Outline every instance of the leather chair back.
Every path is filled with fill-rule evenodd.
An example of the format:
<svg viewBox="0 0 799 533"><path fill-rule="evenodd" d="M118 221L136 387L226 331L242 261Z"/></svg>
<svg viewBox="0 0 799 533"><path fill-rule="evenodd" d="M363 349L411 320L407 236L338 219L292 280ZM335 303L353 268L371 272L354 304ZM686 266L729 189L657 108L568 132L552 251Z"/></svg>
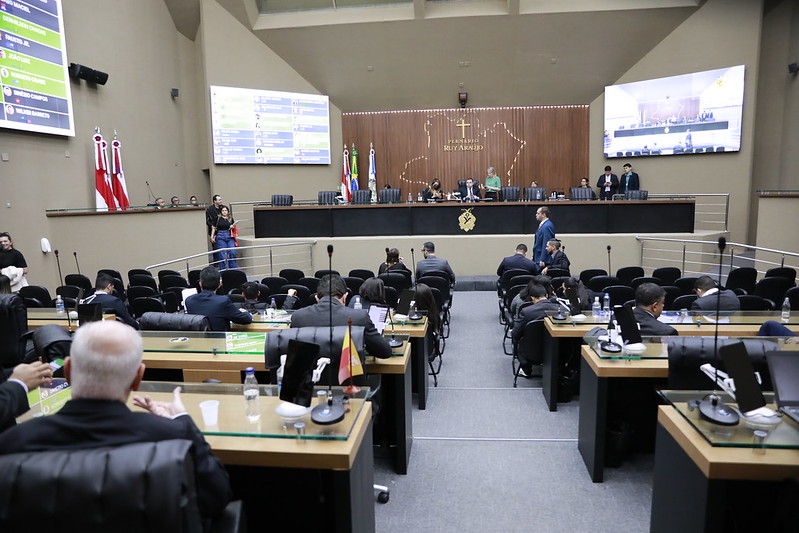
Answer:
<svg viewBox="0 0 799 533"><path fill-rule="evenodd" d="M27 310L23 299L18 294L0 294L0 367L9 368L19 364L23 356L23 349L19 339L27 330Z"/></svg>
<svg viewBox="0 0 799 533"><path fill-rule="evenodd" d="M337 376L343 342L348 326L333 326L332 346L330 342L330 327L309 327L291 328L267 332L264 351L266 367L270 370L277 369L280 365L280 355L287 353L289 339L293 339L320 345L320 357L331 357L331 363L325 370L319 384L325 385L329 383L329 375L328 371L331 367ZM364 331L364 326L352 326L352 337L353 345L360 355L363 362L365 348ZM337 385L338 379L334 379Z"/></svg>
<svg viewBox="0 0 799 533"><path fill-rule="evenodd" d="M524 187L524 200L529 202L534 201L546 201L547 197L547 191L545 187Z"/></svg>
<svg viewBox="0 0 799 533"><path fill-rule="evenodd" d="M367 189L360 189L352 192L352 204L361 205L371 204L371 191Z"/></svg>
<svg viewBox="0 0 799 533"><path fill-rule="evenodd" d="M293 203L293 195L277 194L279 195L272 195L271 202L272 206L291 206Z"/></svg>
<svg viewBox="0 0 799 533"><path fill-rule="evenodd" d="M210 330L210 324L208 318L203 315L176 313L145 312L142 316L140 322L140 329L152 331L206 331Z"/></svg>
<svg viewBox="0 0 799 533"><path fill-rule="evenodd" d="M0 500L0 531L25 531L30 529L33 520L48 524L66 524L70 530L85 533L114 531L119 532L147 531L151 533L198 532L203 530L198 507L190 440L167 440L158 442L135 443L118 447L105 447L86 449L68 449L11 454L0 457L0 493L8 496Z"/></svg>
<svg viewBox="0 0 799 533"><path fill-rule="evenodd" d="M401 202L401 190L397 188L392 188L390 189L380 189L379 194L379 203L384 204L396 204Z"/></svg>
<svg viewBox="0 0 799 533"><path fill-rule="evenodd" d="M318 205L336 205L336 196L340 193L336 191L318 191Z"/></svg>
<svg viewBox="0 0 799 533"><path fill-rule="evenodd" d="M648 200L648 190L631 190L629 191L625 191L625 200Z"/></svg>
<svg viewBox="0 0 799 533"><path fill-rule="evenodd" d="M520 197L520 187L516 186L501 186L500 197L501 201L509 202L512 201L519 201Z"/></svg>
<svg viewBox="0 0 799 533"><path fill-rule="evenodd" d="M581 201L592 200L593 196L593 191L591 188L581 187L570 187L570 200L577 200Z"/></svg>

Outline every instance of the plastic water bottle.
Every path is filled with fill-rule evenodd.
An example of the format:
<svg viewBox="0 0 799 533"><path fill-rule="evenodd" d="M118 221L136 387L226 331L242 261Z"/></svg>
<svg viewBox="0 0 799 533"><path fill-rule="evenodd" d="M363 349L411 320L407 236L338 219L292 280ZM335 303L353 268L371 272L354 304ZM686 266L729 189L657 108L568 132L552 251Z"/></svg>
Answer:
<svg viewBox="0 0 799 533"><path fill-rule="evenodd" d="M421 202L420 203L423 201L423 197L421 192L419 192L417 196L417 202Z"/></svg>
<svg viewBox="0 0 799 533"><path fill-rule="evenodd" d="M355 300L353 306L353 308L357 310L362 309L362 305L361 301L360 296L355 296Z"/></svg>
<svg viewBox="0 0 799 533"><path fill-rule="evenodd" d="M610 297L608 293L604 293L603 308L603 315L606 317L610 317L611 313L610 304Z"/></svg>
<svg viewBox="0 0 799 533"><path fill-rule="evenodd" d="M276 302L274 298L271 298L271 300L267 310L267 315L269 319L273 319L275 317L277 309Z"/></svg>
<svg viewBox="0 0 799 533"><path fill-rule="evenodd" d="M790 321L791 308L789 298L786 297L783 302L781 316L782 321L786 323Z"/></svg>
<svg viewBox="0 0 799 533"><path fill-rule="evenodd" d="M407 203L413 203L413 200L412 195L409 191L408 195L408 199Z"/></svg>
<svg viewBox="0 0 799 533"><path fill-rule="evenodd" d="M243 389L244 399L245 397L246 413L247 419L251 422L257 421L260 417L259 397L260 393L258 383L254 373L254 367L247 367L245 370L246 375L244 380Z"/></svg>
<svg viewBox="0 0 799 533"><path fill-rule="evenodd" d="M63 299L61 295L57 295L55 302L55 307L57 316L61 316L65 315L65 305Z"/></svg>
<svg viewBox="0 0 799 533"><path fill-rule="evenodd" d="M594 303L593 301L592 308L592 315L595 319L596 318L602 317L602 308L600 303L599 296L595 296Z"/></svg>

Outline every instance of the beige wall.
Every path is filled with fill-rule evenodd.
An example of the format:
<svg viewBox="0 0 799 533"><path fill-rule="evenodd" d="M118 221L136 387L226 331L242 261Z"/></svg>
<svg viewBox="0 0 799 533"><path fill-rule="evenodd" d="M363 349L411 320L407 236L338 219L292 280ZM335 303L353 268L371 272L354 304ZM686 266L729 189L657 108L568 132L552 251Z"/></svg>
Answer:
<svg viewBox="0 0 799 533"><path fill-rule="evenodd" d="M245 28L214 0L202 0L200 35L206 75L203 84L202 108L197 113L204 118L203 128L206 146L206 168L210 168L212 194L221 194L225 202L242 201L269 200L272 194L293 194L296 199L316 199L317 190L333 190L340 182L341 111L330 104L332 160L330 165L299 166L281 165L213 165L209 156L210 139L208 134L210 130L209 95L206 86L217 85L303 92L320 94L319 90L308 83L292 68Z"/></svg>
<svg viewBox="0 0 799 533"><path fill-rule="evenodd" d="M731 193L729 234L733 240L747 241L748 220L751 182L756 94L757 90L761 11L761 0L708 0L703 6L615 82L624 83L742 64L746 65L742 141L741 152L709 155L652 157L630 159L631 163L641 177L641 188L654 193ZM593 177L597 177L607 163L611 165L616 173L620 173L624 159L605 160L601 150L603 130L604 94L591 103L590 162Z"/></svg>

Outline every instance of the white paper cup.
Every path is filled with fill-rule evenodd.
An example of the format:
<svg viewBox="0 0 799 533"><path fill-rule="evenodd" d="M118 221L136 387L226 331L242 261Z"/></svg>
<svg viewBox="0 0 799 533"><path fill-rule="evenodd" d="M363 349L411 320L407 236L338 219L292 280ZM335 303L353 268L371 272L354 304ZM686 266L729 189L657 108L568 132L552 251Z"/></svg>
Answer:
<svg viewBox="0 0 799 533"><path fill-rule="evenodd" d="M199 405L201 409L203 421L205 426L214 426L218 424L219 401L215 400L207 400L200 403Z"/></svg>

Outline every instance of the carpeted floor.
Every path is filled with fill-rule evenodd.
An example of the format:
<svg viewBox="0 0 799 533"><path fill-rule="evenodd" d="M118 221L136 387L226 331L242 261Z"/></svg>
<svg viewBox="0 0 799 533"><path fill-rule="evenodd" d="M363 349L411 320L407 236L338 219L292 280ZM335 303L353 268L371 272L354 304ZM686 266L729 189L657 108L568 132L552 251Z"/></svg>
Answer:
<svg viewBox="0 0 799 533"><path fill-rule="evenodd" d="M454 293L451 334L447 342L438 388L431 387L426 411L413 410L414 442L407 476L396 475L386 459L376 459L375 482L388 485L392 493L389 504L376 504L377 533L440 532L641 532L649 530L652 468L652 456L634 456L619 469L605 469L605 483L592 484L576 446L579 399L559 406L557 413L547 411L540 389L540 379L520 379L518 389L512 389L511 357L503 353L501 343L503 328L499 323L496 294L490 291Z"/></svg>

